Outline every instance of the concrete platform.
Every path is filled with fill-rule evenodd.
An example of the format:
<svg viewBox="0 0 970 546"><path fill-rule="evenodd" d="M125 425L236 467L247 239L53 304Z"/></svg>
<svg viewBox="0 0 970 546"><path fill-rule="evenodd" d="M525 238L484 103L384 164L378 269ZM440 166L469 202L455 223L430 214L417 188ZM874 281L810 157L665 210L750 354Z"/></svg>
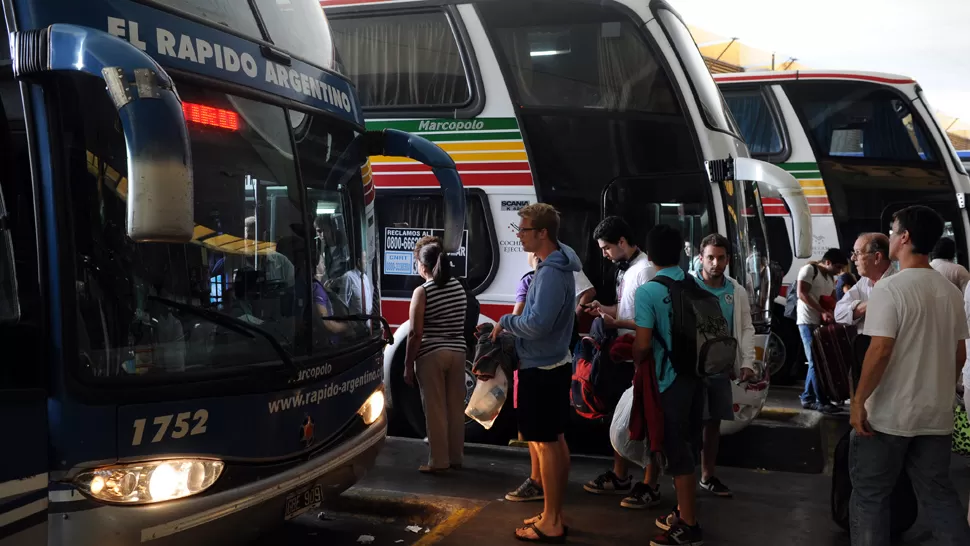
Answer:
<svg viewBox="0 0 970 546"><path fill-rule="evenodd" d="M529 473L528 455L519 449L468 445L464 469L437 476L422 475L415 469L426 460L427 446L421 440L390 438L373 472L347 494L353 496L347 506L358 512L358 523L339 521L329 524L312 516L302 517L266 544L300 546L314 544L351 545L361 533L374 536L374 544L437 544L457 546L519 544L511 534L522 519L541 511L541 503L513 503L504 500L504 494L518 485ZM849 546L848 536L831 521L829 503L831 477L824 474L794 473L724 467L718 475L735 493L734 499L721 499L699 490L700 518L708 545L782 544L786 546ZM586 493L581 485L609 466L609 459L579 456L573 458L565 509L572 525L568 543L590 545L643 544L658 531L652 521L673 506L670 478L662 478L661 487L666 501L656 509L635 511L620 508L618 496L597 496ZM404 532L408 517L389 518L380 506L387 502L387 491L412 501L442 507L424 537ZM966 504L970 483L970 459L953 457L953 478ZM903 544L928 545L933 541L922 520L905 536ZM365 522L368 509L378 512L369 525Z"/></svg>

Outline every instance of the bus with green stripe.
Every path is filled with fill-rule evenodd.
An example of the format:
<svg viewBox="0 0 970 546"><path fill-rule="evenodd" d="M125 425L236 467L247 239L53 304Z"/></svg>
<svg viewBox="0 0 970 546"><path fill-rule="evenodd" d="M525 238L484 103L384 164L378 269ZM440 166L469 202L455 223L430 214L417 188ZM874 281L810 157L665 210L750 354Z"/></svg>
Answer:
<svg viewBox="0 0 970 546"><path fill-rule="evenodd" d="M772 282L780 287L780 274L771 274L761 198L784 198L791 211L803 257L811 253L809 206L794 176L768 163L751 160L738 130L682 19L664 2L552 0L326 0L321 2L333 31L338 67L355 83L369 129L395 128L417 134L441 146L455 160L467 194L465 239L451 261L480 303L480 322L491 322L512 311L517 283L529 267L514 230L523 206L539 201L554 205L562 215L560 238L577 251L600 302L615 300L615 266L603 257L591 234L603 216L617 214L629 221L641 246L649 229L661 222L677 226L686 238L685 263L690 264L701 238L715 231L733 238L736 250L731 274L748 288L757 325L758 359L764 361L770 323L766 314ZM367 174L374 181L383 310L395 329L395 344L385 352L385 384L392 433L403 430L423 437L425 426L419 392L403 383L403 361L410 296L420 280L410 264L414 239L437 230L441 220L441 195L428 168L400 158L371 157ZM726 433L742 428L763 408L768 381L764 378L735 390L737 421L725 425ZM502 415L489 431L469 421L466 437L469 441L504 442L516 436L509 417ZM732 181L711 166L732 165ZM465 377L469 394L476 383L469 372Z"/></svg>
<svg viewBox="0 0 970 546"><path fill-rule="evenodd" d="M857 236L865 232L888 232L893 213L906 206L920 204L931 206L946 218L949 234L957 243L959 262L968 266L968 220L965 195L970 191L970 180L961 159L934 116L920 85L911 78L890 74L838 71L789 71L719 74L714 76L753 157L777 164L798 179L810 204L814 240L811 259L819 259L828 248L851 249ZM775 308L774 330L785 343L788 362L772 374L776 381L788 380L803 361L796 325L782 316L784 301L781 293ZM786 272L785 286L789 286L807 260L794 258L780 239L772 239L780 244L771 251ZM764 199L766 221L770 231L791 229L783 202Z"/></svg>

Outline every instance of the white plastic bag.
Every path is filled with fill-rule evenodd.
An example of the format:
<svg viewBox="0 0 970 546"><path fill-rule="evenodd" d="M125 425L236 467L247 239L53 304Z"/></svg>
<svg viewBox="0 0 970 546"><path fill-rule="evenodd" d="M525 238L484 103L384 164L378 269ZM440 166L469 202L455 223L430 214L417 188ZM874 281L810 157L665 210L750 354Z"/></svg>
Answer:
<svg viewBox="0 0 970 546"><path fill-rule="evenodd" d="M501 367L497 367L495 376L487 381L479 380L470 398L465 414L478 422L487 430L491 428L498 416L508 395L508 380Z"/></svg>
<svg viewBox="0 0 970 546"><path fill-rule="evenodd" d="M634 398L633 387L629 387L622 395L614 411L610 429L610 437L612 445L615 451L627 460L641 467L645 468L650 463L650 458L646 440L631 441L628 427Z"/></svg>

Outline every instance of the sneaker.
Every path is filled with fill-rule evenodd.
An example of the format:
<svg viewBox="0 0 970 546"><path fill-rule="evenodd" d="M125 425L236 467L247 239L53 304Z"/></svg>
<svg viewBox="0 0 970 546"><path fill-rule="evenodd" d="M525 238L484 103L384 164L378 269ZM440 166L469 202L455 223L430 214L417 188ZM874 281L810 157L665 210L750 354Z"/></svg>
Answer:
<svg viewBox="0 0 970 546"><path fill-rule="evenodd" d="M653 488L648 484L640 482L634 485L629 496L625 497L620 503L621 507L633 509L641 509L653 507L657 505L661 502L661 496L659 492L659 486Z"/></svg>
<svg viewBox="0 0 970 546"><path fill-rule="evenodd" d="M518 502L539 501L544 500L544 490L529 477L514 491L506 494L505 499L514 502Z"/></svg>
<svg viewBox="0 0 970 546"><path fill-rule="evenodd" d="M650 541L650 546L703 546L703 537L701 529L699 525L689 526L680 521L662 534L655 537Z"/></svg>
<svg viewBox="0 0 970 546"><path fill-rule="evenodd" d="M720 497L732 497L734 493L716 477L712 477L706 482L702 479L699 483L700 487Z"/></svg>
<svg viewBox="0 0 970 546"><path fill-rule="evenodd" d="M623 479L621 479L610 470L600 475L593 480L588 482L584 485L584 489L588 492L595 494L625 494L631 492L633 485L632 476L628 476Z"/></svg>
<svg viewBox="0 0 970 546"><path fill-rule="evenodd" d="M658 517L655 521L657 527L665 531L669 530L673 526L680 522L680 514L679 509L675 507L669 514Z"/></svg>
<svg viewBox="0 0 970 546"><path fill-rule="evenodd" d="M834 414L841 413L842 409L836 407L830 404L820 404L816 403L813 407L814 410L828 415Z"/></svg>

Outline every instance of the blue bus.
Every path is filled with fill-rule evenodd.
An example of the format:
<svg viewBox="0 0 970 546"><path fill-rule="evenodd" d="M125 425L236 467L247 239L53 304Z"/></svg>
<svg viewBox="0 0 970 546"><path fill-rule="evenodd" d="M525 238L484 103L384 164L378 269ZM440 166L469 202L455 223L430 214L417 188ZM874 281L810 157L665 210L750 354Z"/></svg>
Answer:
<svg viewBox="0 0 970 546"><path fill-rule="evenodd" d="M465 221L464 191L451 158L431 142L393 129L368 133L354 87L339 73L329 26L316 0L259 0L224 2L201 0L3 0L6 31L0 39L0 139L0 343L0 421L0 544L235 544L308 511L354 484L372 465L386 435L381 354L391 332L381 316L370 156L400 156L425 164L445 190L439 217L447 251L458 249Z"/></svg>

